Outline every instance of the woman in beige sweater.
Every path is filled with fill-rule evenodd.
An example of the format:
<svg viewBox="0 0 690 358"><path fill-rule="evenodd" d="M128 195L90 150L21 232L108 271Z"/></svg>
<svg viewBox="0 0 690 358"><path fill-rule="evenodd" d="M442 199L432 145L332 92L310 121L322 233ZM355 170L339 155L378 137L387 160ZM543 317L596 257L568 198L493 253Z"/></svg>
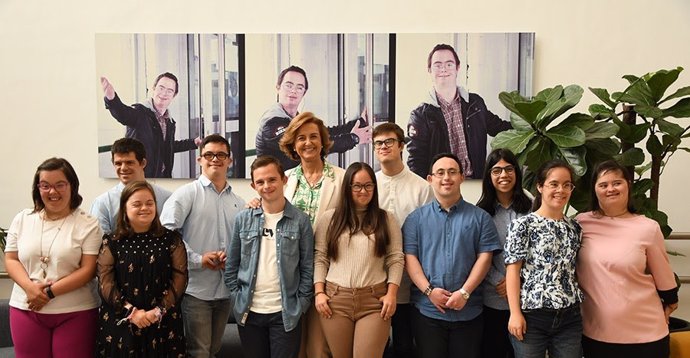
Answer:
<svg viewBox="0 0 690 358"><path fill-rule="evenodd" d="M321 317L321 324L334 358L360 358L381 357L389 334L391 317L396 310L396 296L404 265L400 227L394 216L379 208L375 175L371 167L364 163L353 163L346 171L340 193L341 201L335 209L327 211L318 219L315 231L315 306Z"/></svg>

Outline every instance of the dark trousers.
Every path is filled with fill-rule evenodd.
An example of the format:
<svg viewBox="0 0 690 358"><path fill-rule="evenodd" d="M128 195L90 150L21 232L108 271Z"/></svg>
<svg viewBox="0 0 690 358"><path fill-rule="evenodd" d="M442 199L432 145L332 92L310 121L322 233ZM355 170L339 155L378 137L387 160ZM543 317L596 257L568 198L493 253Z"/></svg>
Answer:
<svg viewBox="0 0 690 358"><path fill-rule="evenodd" d="M263 314L250 312L244 326L238 325L238 330L244 354L246 357L259 358L294 358L298 356L300 346L301 330L301 321L297 324L296 328L288 332L285 331L281 312L269 314Z"/></svg>
<svg viewBox="0 0 690 358"><path fill-rule="evenodd" d="M581 340L585 358L626 358L630 357L641 358L667 358L670 354L670 339L668 335L660 340L654 342L634 344L619 344L602 342L583 336Z"/></svg>
<svg viewBox="0 0 690 358"><path fill-rule="evenodd" d="M507 328L510 315L510 310L499 310L484 306L483 311L484 325L482 341L482 358L515 358L512 346L510 342L509 333Z"/></svg>
<svg viewBox="0 0 690 358"><path fill-rule="evenodd" d="M384 355L385 358L417 358L412 327L412 319L411 312L416 309L410 304L397 304L396 311L391 320L392 332L392 344L387 345Z"/></svg>
<svg viewBox="0 0 690 358"><path fill-rule="evenodd" d="M483 332L483 320L482 315L468 321L463 321L453 322L435 319L424 316L416 309L412 309L412 318L414 335L418 351L423 358L476 358L480 357L482 330Z"/></svg>

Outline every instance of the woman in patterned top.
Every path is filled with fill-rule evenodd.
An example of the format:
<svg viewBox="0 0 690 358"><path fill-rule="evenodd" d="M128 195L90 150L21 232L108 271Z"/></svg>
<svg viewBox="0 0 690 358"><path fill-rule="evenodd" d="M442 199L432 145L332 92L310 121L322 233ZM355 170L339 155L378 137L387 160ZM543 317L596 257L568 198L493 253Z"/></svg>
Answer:
<svg viewBox="0 0 690 358"><path fill-rule="evenodd" d="M165 228L161 225L157 214L155 197L152 187L143 181L129 183L122 191L115 233L104 237L98 261L99 290L102 300L99 316L100 324L97 342L97 354L102 357L185 357L186 352L180 303L187 284L187 259L186 250L180 234Z"/></svg>
<svg viewBox="0 0 690 358"><path fill-rule="evenodd" d="M506 285L510 314L508 328L516 357L545 357L547 350L550 358L580 358L582 326L579 304L583 301L583 295L578 286L575 275L575 263L581 240L581 228L577 222L567 217L563 213L572 193L574 176L572 168L563 161L555 160L544 164L537 172L537 193L533 207L534 212L513 221L510 226L505 246L505 262L507 266Z"/></svg>

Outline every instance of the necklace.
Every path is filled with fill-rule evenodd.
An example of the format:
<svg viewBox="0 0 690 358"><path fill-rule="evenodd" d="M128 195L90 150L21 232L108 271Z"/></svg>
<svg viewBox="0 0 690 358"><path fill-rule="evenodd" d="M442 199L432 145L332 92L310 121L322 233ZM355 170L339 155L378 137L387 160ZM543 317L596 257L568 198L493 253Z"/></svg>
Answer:
<svg viewBox="0 0 690 358"><path fill-rule="evenodd" d="M43 254L43 238L45 218L47 215L44 211L44 215L41 219L41 225L40 248L40 254L39 259L40 263L40 267L42 271L42 278L45 280L47 276L47 272L46 272L48 265L50 261L50 254L53 245L58 235L66 220L69 215L65 216L62 221L55 234L50 244L46 255Z"/></svg>
<svg viewBox="0 0 690 358"><path fill-rule="evenodd" d="M624 216L628 214L630 212L627 209L626 210L619 214L613 215L608 215L604 213L604 216L606 216L613 219L614 218L616 218Z"/></svg>

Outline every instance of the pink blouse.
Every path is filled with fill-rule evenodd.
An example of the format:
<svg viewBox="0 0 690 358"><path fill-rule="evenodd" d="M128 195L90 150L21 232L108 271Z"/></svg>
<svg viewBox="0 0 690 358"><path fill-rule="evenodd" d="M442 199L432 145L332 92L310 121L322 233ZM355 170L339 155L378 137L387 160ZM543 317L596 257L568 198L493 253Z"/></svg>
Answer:
<svg viewBox="0 0 690 358"><path fill-rule="evenodd" d="M625 218L598 217L589 212L576 216L583 229L582 245L578 255L577 274L579 283L586 296L581 306L582 312L584 335L592 339L610 343L646 343L659 340L669 334L668 327L665 321L663 309L657 290L669 290L676 287L674 276L666 254L663 236L657 223L641 215Z"/></svg>

